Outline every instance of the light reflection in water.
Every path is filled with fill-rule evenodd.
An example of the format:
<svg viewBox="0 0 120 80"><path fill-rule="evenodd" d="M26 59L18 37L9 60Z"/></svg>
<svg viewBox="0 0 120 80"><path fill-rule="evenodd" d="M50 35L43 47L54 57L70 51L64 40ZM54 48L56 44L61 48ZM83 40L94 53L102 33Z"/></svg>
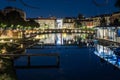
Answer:
<svg viewBox="0 0 120 80"><path fill-rule="evenodd" d="M77 34L79 33L73 34L62 33L59 33L55 34L47 34L38 36L37 38L41 40L39 41L42 42L45 44L49 43L50 44L62 45L65 44L74 44L74 43L79 41L82 40L84 41L87 37L87 35L85 34ZM40 37L43 36L45 37Z"/></svg>
<svg viewBox="0 0 120 80"><path fill-rule="evenodd" d="M100 45L96 45L94 53L101 58L108 62L112 64L118 68L120 69L120 61L118 56L114 54L114 51L107 47Z"/></svg>
<svg viewBox="0 0 120 80"><path fill-rule="evenodd" d="M63 43L62 34L56 34L56 38L55 38L57 46L58 45L64 44Z"/></svg>

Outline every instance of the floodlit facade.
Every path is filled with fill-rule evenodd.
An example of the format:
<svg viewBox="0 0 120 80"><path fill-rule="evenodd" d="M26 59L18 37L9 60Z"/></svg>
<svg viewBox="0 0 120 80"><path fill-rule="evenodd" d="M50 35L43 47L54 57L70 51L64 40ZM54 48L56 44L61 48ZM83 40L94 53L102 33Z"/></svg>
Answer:
<svg viewBox="0 0 120 80"><path fill-rule="evenodd" d="M97 27L96 36L98 39L103 39L117 42L120 42L120 27L117 27L117 28L113 26L108 26L110 27Z"/></svg>
<svg viewBox="0 0 120 80"><path fill-rule="evenodd" d="M69 17L65 17L67 18L63 18L63 28L68 28L66 29L72 28L70 29L75 28L75 18Z"/></svg>
<svg viewBox="0 0 120 80"><path fill-rule="evenodd" d="M56 20L57 26L58 29L62 29L63 27L63 19L61 18L59 18Z"/></svg>
<svg viewBox="0 0 120 80"><path fill-rule="evenodd" d="M34 20L38 23L39 23L41 29L52 29L56 28L56 18L52 17L48 18L44 18L40 17L38 18L34 18Z"/></svg>

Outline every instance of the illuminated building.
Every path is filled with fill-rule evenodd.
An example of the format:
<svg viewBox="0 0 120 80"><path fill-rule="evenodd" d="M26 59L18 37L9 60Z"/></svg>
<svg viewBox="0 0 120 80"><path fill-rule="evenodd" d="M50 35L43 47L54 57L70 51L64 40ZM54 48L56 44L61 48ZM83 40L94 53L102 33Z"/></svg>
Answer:
<svg viewBox="0 0 120 80"><path fill-rule="evenodd" d="M65 17L63 20L63 28L75 28L75 18L69 17Z"/></svg>
<svg viewBox="0 0 120 80"><path fill-rule="evenodd" d="M45 18L41 17L37 17L39 18L34 18L34 19L38 24L39 22L40 28L45 29L52 29L56 28L56 18L55 17Z"/></svg>
<svg viewBox="0 0 120 80"><path fill-rule="evenodd" d="M60 18L56 20L57 24L57 28L60 29L64 28L63 27L63 19L60 19Z"/></svg>
<svg viewBox="0 0 120 80"><path fill-rule="evenodd" d="M114 22L117 18L119 21L120 17L120 12L115 12L111 15L110 20L111 24L114 25Z"/></svg>

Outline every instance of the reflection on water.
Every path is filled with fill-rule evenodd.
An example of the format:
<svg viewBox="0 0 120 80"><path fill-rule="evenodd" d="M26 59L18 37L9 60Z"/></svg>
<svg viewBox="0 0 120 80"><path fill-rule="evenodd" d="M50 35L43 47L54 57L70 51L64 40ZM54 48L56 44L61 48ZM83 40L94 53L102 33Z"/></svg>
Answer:
<svg viewBox="0 0 120 80"><path fill-rule="evenodd" d="M120 61L118 56L114 54L114 51L107 47L101 45L97 45L94 52L96 55L108 62L112 64L118 68L120 69Z"/></svg>
<svg viewBox="0 0 120 80"><path fill-rule="evenodd" d="M94 80L117 80L120 78L119 76L120 72L119 67L119 62L120 63L116 56L117 55L114 55L113 51L106 47L104 47L100 45L96 45L96 47L95 48L91 47L83 47L75 46L55 45L54 46L50 45L51 46L44 46L44 48L36 49L28 49L27 48L26 53L47 53L59 53L60 57L60 64L59 68L36 68L20 69L16 69L16 73L18 78L18 80L89 80L87 79ZM50 35L45 37L45 35L42 40L46 42L51 43L53 42L54 43L56 42L57 44L68 43L72 43L72 41L83 40L85 39L85 36L77 34L59 34L57 35L54 34ZM56 59L53 57L45 57L41 56L43 57L32 57L30 61L31 61L31 65L35 66L37 65L41 66L42 65L52 65L56 64ZM22 57L16 60L14 65L26 65L27 63L27 62L26 58ZM107 62L111 63L111 64L102 64L102 67L101 64L99 61L99 58L100 57L101 57L101 62L104 58L104 63L108 63ZM115 68L114 70L114 66L112 65L114 65L118 67L116 70ZM40 46L36 46L34 47L38 47ZM51 36L54 35L53 36L52 38Z"/></svg>
<svg viewBox="0 0 120 80"><path fill-rule="evenodd" d="M36 68L20 69L16 69L16 73L17 73L18 80L89 80L87 79L94 80L118 80L119 78L120 70L116 69L114 69L114 66L110 64L102 64L102 67L99 61L99 57L97 57L93 52L95 51L91 51L90 53L89 49L94 50L93 48L81 47L81 48L77 46L59 46L59 48L55 47L57 48L54 47L50 49L47 48L43 49L27 49L26 52L29 53L54 53L56 52L60 54L60 64L59 68ZM33 57L31 60L31 65L44 65L48 64L51 65L55 64L55 58L45 57ZM14 64L19 65L26 65L25 58L20 58L14 62L16 63ZM107 55L113 54L111 53L107 54L106 52ZM102 50L101 48L101 52L103 52ZM117 59L113 56L115 59L115 60ZM48 46L47 46L45 47L50 47ZM106 62L105 62L103 63L108 63ZM105 55L104 57L106 57ZM66 47L68 48L65 48ZM97 53L97 50L96 51ZM107 59L108 61L108 58Z"/></svg>
<svg viewBox="0 0 120 80"><path fill-rule="evenodd" d="M79 33L73 34L62 33L59 33L55 34L49 34L39 35L36 37L40 39L40 42L42 42L46 44L55 44L60 45L67 44L71 44L78 41L83 40L84 40L89 36L86 34L77 34Z"/></svg>

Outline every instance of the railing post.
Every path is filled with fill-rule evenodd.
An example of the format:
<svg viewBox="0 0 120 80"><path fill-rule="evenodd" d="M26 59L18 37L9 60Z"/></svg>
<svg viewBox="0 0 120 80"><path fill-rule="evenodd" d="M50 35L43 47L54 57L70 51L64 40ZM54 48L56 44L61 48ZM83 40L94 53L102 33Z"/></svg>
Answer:
<svg viewBox="0 0 120 80"><path fill-rule="evenodd" d="M61 65L60 64L60 56L58 54L56 62L57 66Z"/></svg>
<svg viewBox="0 0 120 80"><path fill-rule="evenodd" d="M30 66L30 56L28 56L28 65L26 66Z"/></svg>

